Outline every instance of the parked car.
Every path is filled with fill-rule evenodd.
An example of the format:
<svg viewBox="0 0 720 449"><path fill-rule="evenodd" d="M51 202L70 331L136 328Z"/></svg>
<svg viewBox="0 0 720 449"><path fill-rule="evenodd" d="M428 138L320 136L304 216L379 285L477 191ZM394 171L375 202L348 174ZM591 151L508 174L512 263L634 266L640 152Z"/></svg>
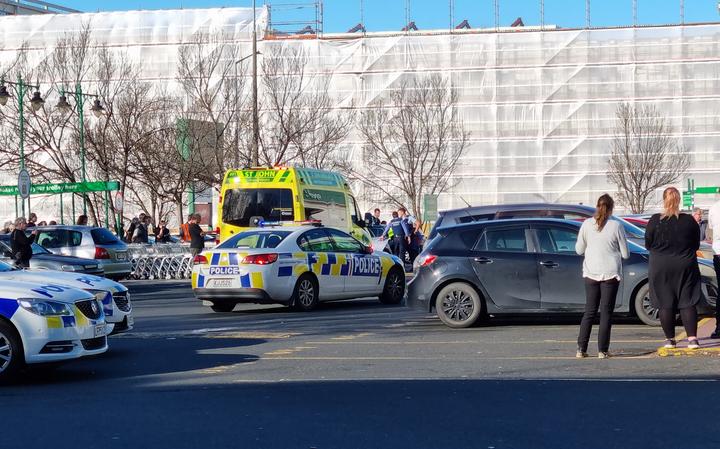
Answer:
<svg viewBox="0 0 720 449"><path fill-rule="evenodd" d="M52 284L23 282L0 279L0 290L2 294L0 301L0 382L14 378L25 364L57 362L103 353L108 349L106 333L107 327L102 306L94 295L83 290Z"/></svg>
<svg viewBox="0 0 720 449"><path fill-rule="evenodd" d="M84 258L54 254L50 252L38 244L33 242L32 247L33 256L30 261L30 269L42 269L81 273L101 276L105 275L102 267L96 260ZM10 237L9 233L5 235L0 235L0 260L13 265Z"/></svg>
<svg viewBox="0 0 720 449"><path fill-rule="evenodd" d="M443 226L500 219L539 218L548 218L574 220L585 219L594 215L596 209L585 205L575 204L535 203L478 206L449 210L439 212L438 217L428 237L428 241L434 238L437 233L437 229ZM617 220L623 224L628 239L639 245L644 247L644 230L617 216L612 216L612 219Z"/></svg>
<svg viewBox="0 0 720 449"><path fill-rule="evenodd" d="M52 253L94 259L102 268L106 277L116 280L123 279L131 273L132 267L128 259L127 245L107 229L98 227L70 225L61 225L46 227L37 227L37 242Z"/></svg>
<svg viewBox="0 0 720 449"><path fill-rule="evenodd" d="M555 313L582 313L585 306L585 289L582 274L583 256L576 255L575 246L581 222L573 220L543 219L486 220L485 221L439 228L435 239L430 242L415 262L415 274L408 286L408 305L427 311L436 310L439 317L446 325L455 328L469 327L484 315ZM659 325L658 310L652 307L649 299L648 274L648 252L639 245L629 242L631 257L623 263L623 276L616 304L615 312L636 316L647 325ZM718 286L712 262L699 258L702 281L703 298L700 309L704 314L716 306Z"/></svg>
<svg viewBox="0 0 720 449"><path fill-rule="evenodd" d="M644 230L648 227L647 226L649 219L640 218L634 217L622 217L624 220L634 225L643 230Z"/></svg>

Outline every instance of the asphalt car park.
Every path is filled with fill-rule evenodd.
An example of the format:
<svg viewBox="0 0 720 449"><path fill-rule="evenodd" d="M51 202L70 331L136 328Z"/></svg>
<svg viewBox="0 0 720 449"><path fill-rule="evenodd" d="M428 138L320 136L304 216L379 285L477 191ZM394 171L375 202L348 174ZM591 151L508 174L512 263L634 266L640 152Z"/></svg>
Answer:
<svg viewBox="0 0 720 449"><path fill-rule="evenodd" d="M404 307L382 305L374 298L323 303L312 313L299 313L281 305L239 305L233 313L215 314L195 300L188 282L131 282L127 283L134 301L136 324L134 331L109 338L110 351L100 356L74 361L51 370L33 369L17 384L0 388L0 420L13 431L3 436L4 447L44 447L49 435L26 417L47 421L72 402L74 420L93 423L92 428L52 443L55 447L99 446L107 448L154 447L366 448L371 447L549 447L715 447L718 442L713 418L720 410L712 398L719 394L720 358L660 358L653 353L662 340L661 331L632 319L620 319L613 329L612 359L574 359L577 317L501 317L492 324L457 330L446 327L434 316ZM651 410L677 410L677 396L686 398L682 404L702 413L690 432L647 432L658 420ZM470 415L485 424L470 432L443 432L447 420L461 422ZM538 422L518 429L517 423Z"/></svg>

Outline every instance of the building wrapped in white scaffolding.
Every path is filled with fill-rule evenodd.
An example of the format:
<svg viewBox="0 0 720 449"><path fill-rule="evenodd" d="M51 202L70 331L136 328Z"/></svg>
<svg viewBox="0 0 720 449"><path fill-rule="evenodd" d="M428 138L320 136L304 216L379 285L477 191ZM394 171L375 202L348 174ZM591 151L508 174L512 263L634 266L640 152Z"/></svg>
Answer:
<svg viewBox="0 0 720 449"><path fill-rule="evenodd" d="M467 202L474 205L509 202L540 201L592 203L599 194L616 190L607 180L607 164L618 102L653 103L670 119L677 139L693 153L690 174L698 186L719 184L720 152L717 142L720 126L720 24L711 24L595 29L557 29L509 28L473 30L325 35L313 38L263 39L268 15L264 9L258 14L259 50L268 45L304 46L309 58L308 75L328 78L331 92L339 107L370 108L405 78L440 72L459 93L459 112L470 134L470 142L455 175L459 182L438 200L440 209L463 206ZM30 47L30 62L39 63L62 34L90 23L96 43L127 53L142 65L144 78L171 86L175 84L178 49L196 33L222 31L241 47L240 54L251 54L252 11L246 8L178 10L0 17L0 63L7 63L24 42ZM357 156L363 144L353 132L348 143ZM0 205L0 216L11 216L12 204Z"/></svg>

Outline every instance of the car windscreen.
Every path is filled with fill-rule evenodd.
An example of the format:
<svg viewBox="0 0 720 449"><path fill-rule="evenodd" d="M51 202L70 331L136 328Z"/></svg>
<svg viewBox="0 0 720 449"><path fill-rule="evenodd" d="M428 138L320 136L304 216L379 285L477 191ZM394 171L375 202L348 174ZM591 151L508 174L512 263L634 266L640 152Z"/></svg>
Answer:
<svg viewBox="0 0 720 449"><path fill-rule="evenodd" d="M256 219L267 221L292 221L294 217L292 189L258 188L254 189L226 189L223 199L223 205L222 222L232 225L246 227L252 225L251 220Z"/></svg>
<svg viewBox="0 0 720 449"><path fill-rule="evenodd" d="M91 229L91 235L95 244L98 245L112 245L117 244L121 242L114 234L107 229L103 228Z"/></svg>
<svg viewBox="0 0 720 449"><path fill-rule="evenodd" d="M0 261L0 272L5 272L17 270L13 266L4 262Z"/></svg>
<svg viewBox="0 0 720 449"><path fill-rule="evenodd" d="M278 230L264 230L260 231L247 231L238 234L221 243L217 248L224 249L272 249L277 247L291 232Z"/></svg>

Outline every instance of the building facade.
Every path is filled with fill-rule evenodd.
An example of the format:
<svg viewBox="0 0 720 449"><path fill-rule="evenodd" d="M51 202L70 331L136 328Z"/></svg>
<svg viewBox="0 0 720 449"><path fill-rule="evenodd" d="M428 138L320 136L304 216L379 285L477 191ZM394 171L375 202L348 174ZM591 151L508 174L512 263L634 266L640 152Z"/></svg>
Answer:
<svg viewBox="0 0 720 449"><path fill-rule="evenodd" d="M720 150L716 144L720 123L720 24L579 30L537 29L466 30L450 32L426 32L326 35L317 39L263 39L258 50L271 45L303 46L309 59L307 74L317 79L327 78L338 107L372 108L404 79L440 72L459 93L458 110L471 137L456 174L456 185L439 199L439 209L493 203L536 201L593 203L599 194L616 190L607 180L608 161L614 132L616 107L621 102L654 104L668 117L675 138L692 152L692 165L688 174L698 186L718 185ZM96 43L126 53L142 64L144 78L176 87L177 50L195 33L221 31L242 48L240 54L250 54L251 11L245 8L125 12L55 15L0 18L0 64L7 63L23 42L31 49L31 62L39 64L62 34L90 23ZM363 143L354 132L347 143L358 163ZM264 10L259 14L258 27L261 39L268 19ZM700 205L708 205L714 198L698 199ZM3 204L0 214L11 215Z"/></svg>

